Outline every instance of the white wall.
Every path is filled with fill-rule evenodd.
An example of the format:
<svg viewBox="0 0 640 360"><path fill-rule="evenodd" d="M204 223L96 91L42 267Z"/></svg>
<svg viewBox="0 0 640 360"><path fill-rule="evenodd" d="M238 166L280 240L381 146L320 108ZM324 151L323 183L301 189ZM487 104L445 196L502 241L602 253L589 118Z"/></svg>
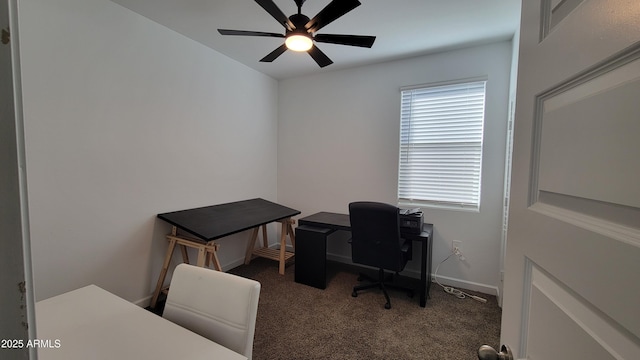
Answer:
<svg viewBox="0 0 640 360"><path fill-rule="evenodd" d="M277 201L277 85L276 81L109 1L103 0L24 0L19 3L29 199L36 299L43 299L87 284L94 283L131 301L147 298L154 288L167 245L164 236L171 228L156 217L158 213L257 197ZM220 260L226 268L242 260L248 234L242 233L221 240Z"/></svg>
<svg viewBox="0 0 640 360"><path fill-rule="evenodd" d="M434 224L433 268L449 254L452 240L461 240L466 262L462 263L453 258L440 266L439 275L451 278L450 283L495 294L499 281L505 149L511 52L511 40L492 44L352 69L284 80L279 83L278 200L302 211L302 217L320 211L347 213L349 201L370 200L397 203L397 180L399 136L400 87L404 86L483 76L488 76L483 156L481 208L479 213L423 208L425 221ZM344 244L332 244L333 258L350 262L350 248ZM418 262L407 265L414 273L418 271Z"/></svg>

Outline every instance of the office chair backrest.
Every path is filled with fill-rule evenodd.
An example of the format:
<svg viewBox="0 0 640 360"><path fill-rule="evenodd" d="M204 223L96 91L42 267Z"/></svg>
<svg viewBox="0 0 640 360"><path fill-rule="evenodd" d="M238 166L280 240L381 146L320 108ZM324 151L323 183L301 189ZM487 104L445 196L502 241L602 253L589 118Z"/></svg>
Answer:
<svg viewBox="0 0 640 360"><path fill-rule="evenodd" d="M398 208L388 204L373 202L354 202L349 204L352 240L352 261L356 263L394 271L401 271L404 266L400 237Z"/></svg>
<svg viewBox="0 0 640 360"><path fill-rule="evenodd" d="M261 286L259 282L234 275L210 269L186 264L179 264L174 271L164 310L163 317L171 321L251 359L258 303Z"/></svg>

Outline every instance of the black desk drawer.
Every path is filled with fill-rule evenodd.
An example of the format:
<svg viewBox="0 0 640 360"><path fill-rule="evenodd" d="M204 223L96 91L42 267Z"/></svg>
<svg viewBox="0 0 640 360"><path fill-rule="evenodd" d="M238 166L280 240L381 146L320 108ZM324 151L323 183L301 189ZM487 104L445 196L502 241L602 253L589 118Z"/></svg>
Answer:
<svg viewBox="0 0 640 360"><path fill-rule="evenodd" d="M295 282L322 289L326 289L326 237L335 230L330 229L313 227L305 225L301 225L296 228L295 263Z"/></svg>

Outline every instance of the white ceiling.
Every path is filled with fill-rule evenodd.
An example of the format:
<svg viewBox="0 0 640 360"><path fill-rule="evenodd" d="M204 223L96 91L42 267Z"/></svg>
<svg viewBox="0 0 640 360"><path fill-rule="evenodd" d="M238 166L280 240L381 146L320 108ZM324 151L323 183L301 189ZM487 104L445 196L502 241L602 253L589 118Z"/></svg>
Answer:
<svg viewBox="0 0 640 360"><path fill-rule="evenodd" d="M321 69L308 54L288 51L271 63L260 63L260 59L282 44L284 39L276 38L233 36L223 36L216 32L218 28L284 33L284 28L259 5L251 0L111 0L127 8L276 79L280 79L415 56L481 43L511 38L519 25L520 0L361 0L361 5L318 31L318 33L335 34L373 35L377 38L372 49L323 43L316 44L335 63ZM311 18L328 4L331 0L306 0L301 12ZM274 0L275 4L288 16L298 12L294 0Z"/></svg>

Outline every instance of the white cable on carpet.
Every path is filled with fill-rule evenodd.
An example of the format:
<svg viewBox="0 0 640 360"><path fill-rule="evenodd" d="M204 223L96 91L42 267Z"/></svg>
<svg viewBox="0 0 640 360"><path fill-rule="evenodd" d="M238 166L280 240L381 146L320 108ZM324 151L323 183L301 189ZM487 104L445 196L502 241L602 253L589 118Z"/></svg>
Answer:
<svg viewBox="0 0 640 360"><path fill-rule="evenodd" d="M463 299L468 296L469 297L480 302L486 303L488 301L481 297L469 294L465 292L450 286L446 286L440 283L437 278L437 273L440 265L450 258L452 256L456 254L452 252L452 253L439 263L436 268L434 274L434 279L438 285L439 285L449 294L456 296L458 298Z"/></svg>

